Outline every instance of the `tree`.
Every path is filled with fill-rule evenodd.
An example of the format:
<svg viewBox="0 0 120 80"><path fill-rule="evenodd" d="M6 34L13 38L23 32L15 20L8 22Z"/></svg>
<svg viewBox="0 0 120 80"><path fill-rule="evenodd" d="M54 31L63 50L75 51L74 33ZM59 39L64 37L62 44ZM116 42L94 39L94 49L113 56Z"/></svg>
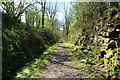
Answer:
<svg viewBox="0 0 120 80"><path fill-rule="evenodd" d="M21 12L24 7L24 2L21 0L20 1L20 2L18 6L18 12ZM21 15L20 13L19 19L21 20L22 13Z"/></svg>
<svg viewBox="0 0 120 80"><path fill-rule="evenodd" d="M64 28L65 33L68 37L69 31L69 27L71 22L72 16L71 18L70 14L72 11L70 13L70 7L68 6L66 6L65 2L63 7L64 9L63 15L64 13L64 21L65 19Z"/></svg>
<svg viewBox="0 0 120 80"><path fill-rule="evenodd" d="M106 5L108 3L104 3L90 2L77 2L73 4L73 6L72 10L74 11L71 12L73 16L74 15L71 23L69 27L69 36L72 35L73 37L77 35L77 37L72 39L77 39L73 41L75 41L75 44L79 44L77 45L82 44L87 45L92 43L93 41L93 36L94 38L96 34L97 36L97 32L98 28L96 27L97 23L97 19L98 19L103 16L104 12L107 8ZM78 34L72 33L74 32L78 32ZM66 31L68 29L67 27Z"/></svg>
<svg viewBox="0 0 120 80"><path fill-rule="evenodd" d="M14 0L13 1L13 2L7 2L3 1L1 7L2 5L3 10L5 10L7 14L12 16L15 15L15 9L14 5Z"/></svg>
<svg viewBox="0 0 120 80"><path fill-rule="evenodd" d="M61 5L58 5L58 2L47 2L46 7L46 14L48 18L51 23L52 26L56 26L55 25L56 18L55 18L57 14L58 11L59 13L59 6Z"/></svg>
<svg viewBox="0 0 120 80"><path fill-rule="evenodd" d="M59 8L60 4L59 6L57 2L48 2L46 5L46 14L49 19L51 19L55 20L55 17L58 11L59 11Z"/></svg>
<svg viewBox="0 0 120 80"><path fill-rule="evenodd" d="M42 28L44 28L44 20L45 14L46 4L46 0L42 1L41 0L42 12Z"/></svg>

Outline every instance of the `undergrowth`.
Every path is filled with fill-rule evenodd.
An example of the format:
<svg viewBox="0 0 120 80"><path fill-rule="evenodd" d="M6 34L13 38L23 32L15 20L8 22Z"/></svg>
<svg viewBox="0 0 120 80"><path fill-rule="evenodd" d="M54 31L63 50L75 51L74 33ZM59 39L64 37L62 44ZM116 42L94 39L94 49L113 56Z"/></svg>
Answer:
<svg viewBox="0 0 120 80"><path fill-rule="evenodd" d="M40 76L41 76L43 71L44 71L46 66L49 64L49 59L53 56L51 55L55 53L54 52L57 47L56 48L57 44L56 44L52 46L50 46L44 51L43 55L38 58L37 58L33 61L29 63L27 63L25 67L24 67L19 70L18 71L16 76L14 77L17 78L40 78Z"/></svg>
<svg viewBox="0 0 120 80"><path fill-rule="evenodd" d="M73 45L75 44L68 43L64 43L64 45L65 45L67 50L68 50L70 56L71 54L71 61L75 66L75 67L79 69L79 71L84 73L83 77L86 78L103 78L101 79L105 78L102 74L102 72L101 71L97 71L95 68L95 66L96 56L94 55L99 54L97 52L93 51L94 53L91 52L89 48L90 47L78 46Z"/></svg>

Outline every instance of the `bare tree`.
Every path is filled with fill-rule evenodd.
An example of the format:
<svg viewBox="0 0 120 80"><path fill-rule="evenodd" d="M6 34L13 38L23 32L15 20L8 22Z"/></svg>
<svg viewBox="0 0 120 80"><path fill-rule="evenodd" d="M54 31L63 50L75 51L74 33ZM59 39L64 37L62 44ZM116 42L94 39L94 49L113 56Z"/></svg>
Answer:
<svg viewBox="0 0 120 80"><path fill-rule="evenodd" d="M70 13L70 7L68 6L66 6L65 2L63 8L64 6L64 13L63 11L65 21L64 30L67 36L68 36L69 32L69 26L71 21L71 17L69 17Z"/></svg>
<svg viewBox="0 0 120 80"><path fill-rule="evenodd" d="M49 19L51 19L55 20L56 13L59 11L60 4L59 6L57 2L48 2L46 8L46 15L47 15Z"/></svg>

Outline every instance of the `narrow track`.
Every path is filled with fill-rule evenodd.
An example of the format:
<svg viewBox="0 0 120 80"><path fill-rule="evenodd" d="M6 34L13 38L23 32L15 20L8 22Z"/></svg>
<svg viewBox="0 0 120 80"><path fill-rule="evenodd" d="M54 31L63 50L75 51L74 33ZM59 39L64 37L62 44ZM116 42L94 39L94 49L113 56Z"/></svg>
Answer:
<svg viewBox="0 0 120 80"><path fill-rule="evenodd" d="M77 68L75 68L73 64L70 62L70 55L69 55L67 50L65 50L65 46L61 43L59 43L58 46L57 50L56 50L54 55L53 56L51 60L50 58L50 64L47 68L46 66L47 69L43 74L42 78L78 78L80 74L80 73Z"/></svg>

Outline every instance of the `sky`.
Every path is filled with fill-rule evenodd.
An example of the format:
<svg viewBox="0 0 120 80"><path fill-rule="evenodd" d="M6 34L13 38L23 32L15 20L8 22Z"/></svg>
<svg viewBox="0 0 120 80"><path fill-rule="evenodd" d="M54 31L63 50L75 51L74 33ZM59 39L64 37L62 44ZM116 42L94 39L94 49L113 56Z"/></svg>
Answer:
<svg viewBox="0 0 120 80"><path fill-rule="evenodd" d="M57 19L61 22L59 23L64 23L64 16L63 11L64 13L64 7L63 9L64 4L63 4L65 1L65 5L69 8L71 6L70 2L74 1L73 0L46 0L49 2L56 2L57 1L58 3L59 6L60 4L59 13L58 11L56 18L57 16ZM20 1L27 2L38 1L42 1L40 0L14 0L15 4L18 5ZM25 22L25 14L23 12L22 17L22 22ZM2 9L0 5L0 7L0 12ZM13 0L11 0L11 1L12 1Z"/></svg>
<svg viewBox="0 0 120 80"><path fill-rule="evenodd" d="M64 6L63 8L64 4L63 5L64 2L63 2L61 5L62 9L61 7L59 11L61 12L58 12L57 16L58 14L58 20L60 21L64 21ZM71 6L70 2L65 2L65 6L65 7L69 9Z"/></svg>
<svg viewBox="0 0 120 80"><path fill-rule="evenodd" d="M70 2L73 0L57 0L58 4L59 6L60 4L59 12L58 12L56 17L57 17L58 20L62 23L64 23L64 16L63 11L64 13L64 7L63 9L64 4L63 4L65 1L65 5L69 8L71 6ZM24 18L25 14L21 14L23 15L22 20L24 23L25 21L25 16ZM50 0L50 1L51 2L55 2L55 0ZM16 0L15 0L16 2L16 4L20 3ZM32 0L29 1L31 2ZM48 1L49 1L49 0L46 0Z"/></svg>

